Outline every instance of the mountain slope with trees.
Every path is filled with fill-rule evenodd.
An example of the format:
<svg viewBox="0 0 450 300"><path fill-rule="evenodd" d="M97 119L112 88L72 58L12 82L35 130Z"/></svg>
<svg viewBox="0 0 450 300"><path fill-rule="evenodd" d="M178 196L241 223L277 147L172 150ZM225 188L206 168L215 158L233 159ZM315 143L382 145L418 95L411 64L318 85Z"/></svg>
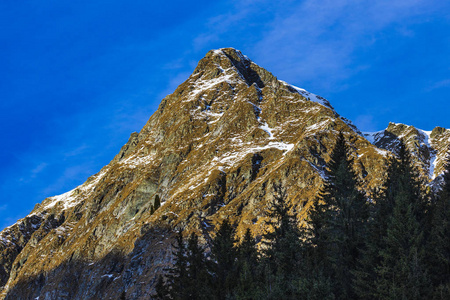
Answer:
<svg viewBox="0 0 450 300"><path fill-rule="evenodd" d="M380 143L377 135L365 136L349 121L338 114L326 99L281 81L237 50L230 48L209 51L188 78L174 92L163 99L157 110L139 133L134 133L112 161L80 186L62 195L51 197L38 204L29 215L0 233L0 298L13 299L59 299L115 299L120 295L133 299L148 299L153 294L159 275L174 262L172 245L177 237L177 232L183 230L184 238L197 237L199 249L192 248L188 251L212 251L217 229L227 218L238 242L246 237L247 251L253 253L249 230L260 245L263 237L270 241L267 230L274 218L266 213L278 196L273 190L274 184L281 184L284 190L283 200L289 209L289 225L294 217L304 228L309 222L308 216L319 192L327 186L327 164L333 156L334 147L341 131L347 148L345 152L351 168L351 185L358 189L332 200L344 205L348 201L358 207L361 199L372 199L379 194L375 189L383 184L388 161L394 157L396 143ZM405 125L397 130L388 129L390 141L397 141L407 132L406 147L413 152L418 144L423 154L427 148L430 156L413 154L411 158L417 166L421 180L433 180L433 185L444 181L442 164L450 131L442 128L434 129L429 139L424 139L421 132ZM246 262L235 266L240 273L235 279L242 295L255 288L253 278L260 276L254 271L255 259L244 258L239 250L235 250L238 259ZM307 290L311 282L318 287L327 287L334 293L333 276L341 272L352 277L354 266L349 271L337 265L331 273L319 270L314 277L305 278L302 289ZM353 211L340 214L327 210L345 229L340 229L342 240L361 235L354 227L364 221L355 217ZM237 269L217 271L219 285L228 290L231 285L225 278ZM288 230L288 237L273 241L274 245L288 243L298 232ZM331 250L352 253L359 242L347 249L340 248L338 239ZM270 282L281 283L276 271L272 265ZM314 257L315 253L308 250L303 255ZM430 166L436 166L431 177ZM274 255L273 260L285 259ZM434 232L437 240L441 234Z"/></svg>

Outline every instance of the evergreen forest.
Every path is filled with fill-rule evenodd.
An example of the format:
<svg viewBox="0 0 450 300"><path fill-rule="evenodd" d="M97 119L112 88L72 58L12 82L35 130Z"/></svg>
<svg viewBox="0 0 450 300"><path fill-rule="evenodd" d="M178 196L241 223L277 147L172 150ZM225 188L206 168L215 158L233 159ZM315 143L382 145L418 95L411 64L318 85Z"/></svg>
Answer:
<svg viewBox="0 0 450 300"><path fill-rule="evenodd" d="M208 249L199 242L197 235L193 234L186 238L179 232L173 248L174 265L158 278L155 297L159 299L214 299L223 300L240 299L244 300L275 299L450 299L450 160L448 159L440 188L433 193L422 179L412 163L411 156L404 144L400 143L396 156L388 162L384 184L372 192L370 197L360 190L361 183L353 170L353 163L342 132L338 137L327 166L327 176L310 212L306 225L301 227L286 199L286 191L281 184L274 184L274 200L268 213L268 231L257 239L248 228L242 240L236 240L235 226L226 219L218 227Z"/></svg>

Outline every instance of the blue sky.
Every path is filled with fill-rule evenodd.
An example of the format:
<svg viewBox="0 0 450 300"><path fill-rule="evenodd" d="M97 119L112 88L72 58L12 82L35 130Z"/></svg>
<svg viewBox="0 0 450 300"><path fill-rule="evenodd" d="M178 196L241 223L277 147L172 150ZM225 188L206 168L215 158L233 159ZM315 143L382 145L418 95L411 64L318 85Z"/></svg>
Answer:
<svg viewBox="0 0 450 300"><path fill-rule="evenodd" d="M0 1L0 140L0 228L10 225L31 211L35 204L47 197L63 193L79 185L111 160L133 131L139 131L157 107L161 99L187 78L208 50L223 47L235 47L281 79L327 98L340 114L352 120L364 131L384 130L389 121L407 123L429 131L436 126L450 128L449 108L450 80L450 4L447 0L307 1L269 1L263 0L219 1L48 1L7 1Z"/></svg>

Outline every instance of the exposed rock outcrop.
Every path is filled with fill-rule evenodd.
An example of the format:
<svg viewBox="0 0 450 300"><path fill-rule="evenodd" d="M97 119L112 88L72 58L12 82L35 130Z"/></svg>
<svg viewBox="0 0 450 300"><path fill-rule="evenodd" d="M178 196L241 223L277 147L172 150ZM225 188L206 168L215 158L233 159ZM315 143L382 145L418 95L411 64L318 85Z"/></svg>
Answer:
<svg viewBox="0 0 450 300"><path fill-rule="evenodd" d="M327 100L281 81L233 48L226 48L211 51L201 60L191 76L172 93L163 99L158 109L139 133L133 133L128 142L111 162L84 184L65 194L48 198L35 208L30 215L0 233L0 282L3 287L1 298L11 299L116 299L123 290L130 299L150 299L156 274L170 262L170 247L175 231L184 227L186 233L193 231L201 233L205 242L217 223L227 217L237 224L237 231L240 236L250 226L257 235L263 231L266 218L265 213L272 198L272 184L279 181L287 188L288 198L300 220L304 218L323 181L325 164L328 160L338 132L342 131L351 148L356 170L368 193L383 180L386 158L390 156L395 139L405 135L411 135L409 145L418 151L417 161L428 173L434 157L436 164L432 173L434 177L442 172L442 158L448 144L449 130L436 129L425 137L421 131L392 124L382 133L371 135L371 142L350 122L337 114ZM157 194L162 199L162 206L152 214L152 207Z"/></svg>

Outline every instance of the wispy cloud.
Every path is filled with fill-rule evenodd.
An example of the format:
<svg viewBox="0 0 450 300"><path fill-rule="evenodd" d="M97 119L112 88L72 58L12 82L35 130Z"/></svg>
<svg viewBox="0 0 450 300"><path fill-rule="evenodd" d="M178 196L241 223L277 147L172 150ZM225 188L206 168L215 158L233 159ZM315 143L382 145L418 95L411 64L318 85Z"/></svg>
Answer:
<svg viewBox="0 0 450 300"><path fill-rule="evenodd" d="M192 46L195 52L215 45L228 46L238 45L220 45L222 41L234 42L233 34L241 37L239 46L244 48L255 62L267 68L282 79L298 84L314 82L315 86L322 91L333 89L346 89L350 84L342 84L345 80L371 67L373 59L361 60L358 56L384 36L384 30L389 29L405 37L414 37L414 31L409 29L410 24L426 22L430 14L440 9L439 0L391 0L369 1L350 0L300 1L287 0L278 2L266 0L244 0L242 1L233 1L233 7L224 13L213 16L205 21L205 29L193 39ZM258 28L258 35L250 34L255 32L254 28Z"/></svg>
<svg viewBox="0 0 450 300"><path fill-rule="evenodd" d="M336 88L337 84L365 69L370 67L370 62L356 61L357 51L371 46L375 41L383 36L383 30L390 26L400 34L410 37L413 33L407 29L407 25L416 22L423 22L427 13L438 8L429 1L419 0L376 1L338 0L318 1L308 0L296 5L290 4L289 9L279 10L277 15L273 20L266 35L255 45L254 50L257 55L256 59L263 65L275 66L274 72L284 79L294 83L311 82L320 82L322 89Z"/></svg>
<svg viewBox="0 0 450 300"><path fill-rule="evenodd" d="M39 164L35 167L35 168L31 170L31 178L35 178L40 173L48 166L48 163L44 162L43 162Z"/></svg>
<svg viewBox="0 0 450 300"><path fill-rule="evenodd" d="M200 33L197 37L193 39L193 45L194 51L200 50L218 41L223 41L223 36L231 31L235 32L244 27L250 25L247 23L249 16L260 10L262 6L256 7L259 9L255 9L255 5L267 2L262 0L250 0L248 1L233 1L232 9L224 13L213 16L207 20L205 23L207 30ZM221 45L223 47L234 46L232 45Z"/></svg>
<svg viewBox="0 0 450 300"><path fill-rule="evenodd" d="M436 89L447 87L450 87L450 79L445 79L440 81L439 81L432 84L428 87L425 89L429 92L432 91Z"/></svg>
<svg viewBox="0 0 450 300"><path fill-rule="evenodd" d="M182 71L178 73L175 76L171 77L165 89L160 92L157 97L158 99L162 99L168 95L174 92L177 87L182 83L190 76L191 72L189 71Z"/></svg>
<svg viewBox="0 0 450 300"><path fill-rule="evenodd" d="M62 187L67 187L68 184L78 179L78 181L83 181L93 174L94 174L94 170L87 165L83 165L73 166L66 168L61 176L56 179L53 183L45 187L40 193L40 194L49 196L54 195L61 192ZM66 192L67 190L62 191Z"/></svg>

